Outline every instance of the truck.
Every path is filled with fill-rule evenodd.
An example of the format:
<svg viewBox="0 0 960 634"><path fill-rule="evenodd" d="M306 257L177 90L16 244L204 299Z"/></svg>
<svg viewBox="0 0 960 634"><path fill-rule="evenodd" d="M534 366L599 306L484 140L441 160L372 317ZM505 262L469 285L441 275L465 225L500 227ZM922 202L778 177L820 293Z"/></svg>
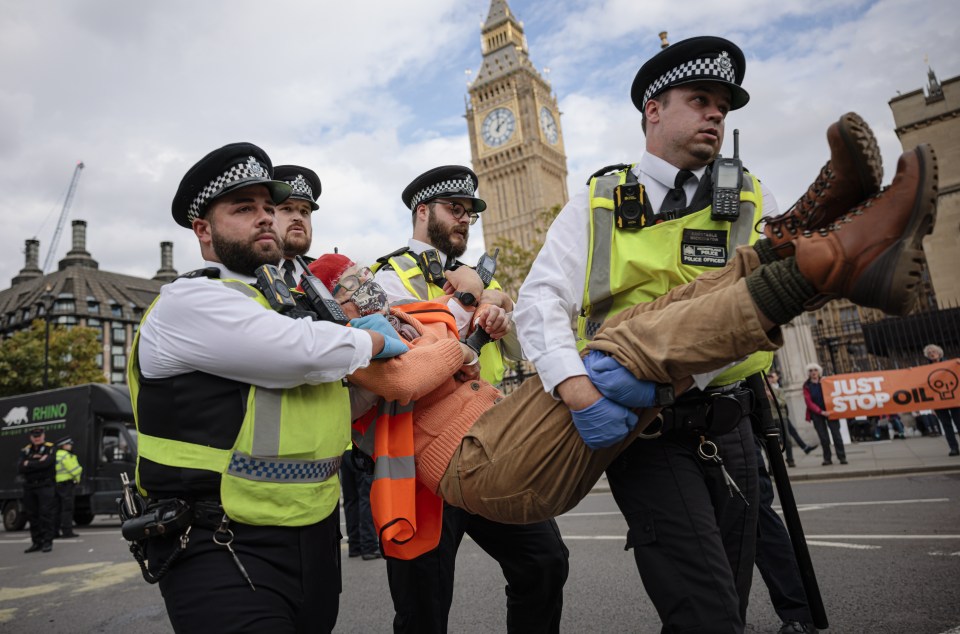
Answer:
<svg viewBox="0 0 960 634"><path fill-rule="evenodd" d="M75 488L75 505L74 518L78 526L88 526L96 515L117 514L116 499L122 495L121 475L125 472L132 481L136 464L137 436L128 388L122 385L87 384L0 398L0 506L5 531L22 530L26 523L22 502L23 493L22 480L16 468L19 451L29 443L28 432L34 428L44 428L47 442L54 442L68 436L74 441L73 450L83 468L81 481Z"/></svg>

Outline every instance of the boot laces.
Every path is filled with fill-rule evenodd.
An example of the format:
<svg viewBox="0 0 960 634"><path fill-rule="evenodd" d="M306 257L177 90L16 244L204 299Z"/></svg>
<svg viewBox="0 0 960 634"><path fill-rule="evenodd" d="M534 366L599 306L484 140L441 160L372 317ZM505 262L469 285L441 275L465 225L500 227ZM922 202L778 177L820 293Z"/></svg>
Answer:
<svg viewBox="0 0 960 634"><path fill-rule="evenodd" d="M831 163L829 160L823 167L813 183L788 211L774 218L766 219L766 224L773 232L777 238L782 238L785 231L796 237L801 231L805 234L809 232L809 227L818 223L823 218L817 201L824 193L834 176Z"/></svg>
<svg viewBox="0 0 960 634"><path fill-rule="evenodd" d="M821 236L825 236L829 233L839 231L843 225L853 222L858 216L862 216L865 210L873 206L874 201L881 197L889 186L883 188L877 193L865 200L859 205L853 208L838 218L828 226L817 229ZM805 231L804 235L808 237L812 235L812 231Z"/></svg>

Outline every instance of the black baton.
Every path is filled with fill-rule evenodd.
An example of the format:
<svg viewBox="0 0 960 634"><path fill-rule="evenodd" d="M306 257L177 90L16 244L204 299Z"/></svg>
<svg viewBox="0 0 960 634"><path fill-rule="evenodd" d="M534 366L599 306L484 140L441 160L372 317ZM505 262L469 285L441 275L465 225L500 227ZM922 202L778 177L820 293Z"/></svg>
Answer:
<svg viewBox="0 0 960 634"><path fill-rule="evenodd" d="M755 394L761 426L761 435L775 483L787 529L790 537L814 625L819 629L828 629L828 621L800 518L792 488L789 481L787 469L781 452L780 439L781 430L773 418L769 400L765 396L764 380L758 372L747 378L747 385Z"/></svg>

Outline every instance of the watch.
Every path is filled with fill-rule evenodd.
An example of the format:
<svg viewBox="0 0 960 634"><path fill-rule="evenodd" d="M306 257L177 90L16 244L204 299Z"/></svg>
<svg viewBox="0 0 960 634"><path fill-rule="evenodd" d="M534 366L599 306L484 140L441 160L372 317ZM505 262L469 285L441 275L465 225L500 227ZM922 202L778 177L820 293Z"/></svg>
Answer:
<svg viewBox="0 0 960 634"><path fill-rule="evenodd" d="M467 306L473 306L476 302L476 298L471 292L466 292L456 291L454 294L454 298L458 300L462 305Z"/></svg>
<svg viewBox="0 0 960 634"><path fill-rule="evenodd" d="M481 136L486 145L490 147L497 147L504 144L512 136L516 126L516 121L513 112L507 108L503 107L498 107L490 112L484 119L481 126Z"/></svg>

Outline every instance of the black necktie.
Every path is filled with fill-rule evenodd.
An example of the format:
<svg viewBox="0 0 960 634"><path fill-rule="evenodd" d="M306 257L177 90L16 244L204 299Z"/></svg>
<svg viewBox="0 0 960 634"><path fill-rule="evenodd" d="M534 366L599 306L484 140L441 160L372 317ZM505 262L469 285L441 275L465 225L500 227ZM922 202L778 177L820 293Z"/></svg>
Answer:
<svg viewBox="0 0 960 634"><path fill-rule="evenodd" d="M295 276L295 266L292 260L284 260L282 267L284 271L283 275L286 283L289 288L297 288L297 282Z"/></svg>
<svg viewBox="0 0 960 634"><path fill-rule="evenodd" d="M686 195L683 186L690 178L694 177L693 172L682 168L677 174L675 180L675 187L669 190L660 208L660 213L663 214L677 210L685 209L687 206Z"/></svg>

